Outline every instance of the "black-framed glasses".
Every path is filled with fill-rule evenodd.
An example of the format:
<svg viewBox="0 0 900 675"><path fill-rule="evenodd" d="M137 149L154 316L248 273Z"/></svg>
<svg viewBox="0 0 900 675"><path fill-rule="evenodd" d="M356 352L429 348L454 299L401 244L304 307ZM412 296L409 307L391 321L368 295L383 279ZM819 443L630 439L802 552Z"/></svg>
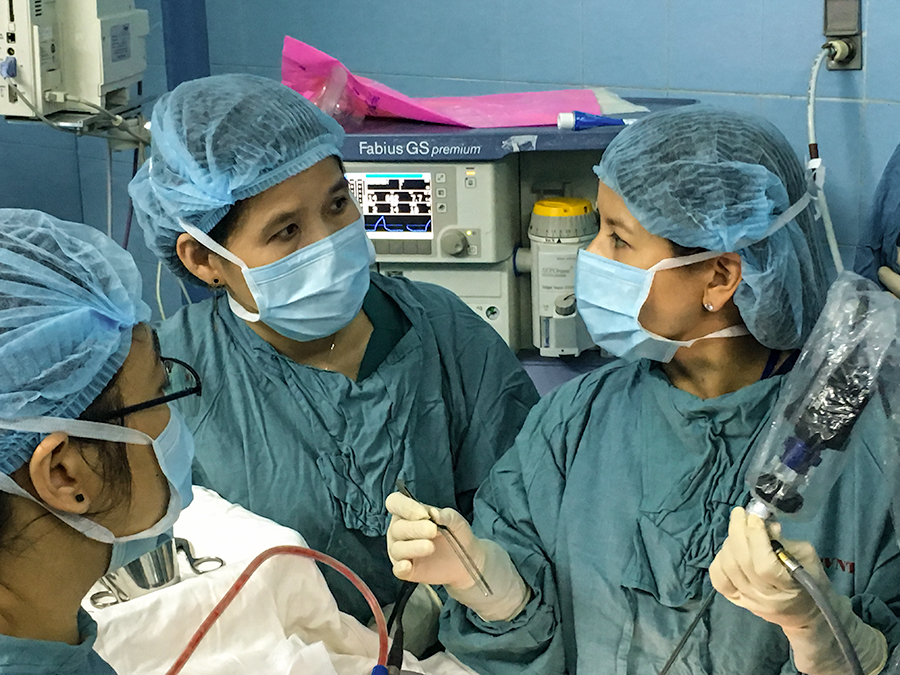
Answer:
<svg viewBox="0 0 900 675"><path fill-rule="evenodd" d="M167 380L164 386L165 395L150 400L97 415L91 415L91 421L102 422L107 422L114 419L120 419L130 414L168 403L188 396L201 394L202 386L198 373L189 365L177 359L168 357L160 357L161 361L166 370Z"/></svg>

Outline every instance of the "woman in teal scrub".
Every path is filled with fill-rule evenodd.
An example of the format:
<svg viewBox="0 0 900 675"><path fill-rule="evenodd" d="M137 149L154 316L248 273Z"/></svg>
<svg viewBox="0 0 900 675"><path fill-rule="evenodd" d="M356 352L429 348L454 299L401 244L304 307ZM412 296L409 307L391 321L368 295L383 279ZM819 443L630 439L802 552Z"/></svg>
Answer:
<svg viewBox="0 0 900 675"><path fill-rule="evenodd" d="M197 441L196 480L256 513L298 530L311 545L350 565L369 585L383 605L395 601L399 589L383 544L388 518L383 502L399 477L426 500L471 514L473 495L495 462L511 444L538 394L500 336L450 292L435 286L369 273L375 255L343 174L340 151L343 135L340 126L295 92L271 80L247 75L222 75L184 83L158 101L152 115L153 155L130 184L136 214L150 247L176 275L215 289L214 298L183 309L159 328L164 350L194 364L211 394L182 408ZM325 572L341 608L365 619L370 614L360 595L339 576Z"/></svg>
<svg viewBox="0 0 900 675"><path fill-rule="evenodd" d="M474 529L450 509L430 509L397 493L390 496L389 551L399 578L442 585L454 599L441 617L441 642L469 666L486 675L593 673L636 675L659 673L714 587L718 591L669 673L683 675L837 675L850 672L824 617L773 554L763 522L740 508L749 500L745 476L758 434L765 428L783 382L822 308L826 283L815 238L803 170L786 139L765 120L698 105L652 115L624 129L609 146L597 167L600 234L577 258L575 298L594 341L622 358L559 388L535 407L512 448L498 463L476 496ZM890 647L900 644L900 557L880 451L892 424L878 404L861 415L848 444L849 464L827 500L809 522L784 524L784 543L824 585L867 673L879 673ZM470 551L494 592L486 598L438 534L434 520L450 528ZM817 557L845 562L824 570Z"/></svg>

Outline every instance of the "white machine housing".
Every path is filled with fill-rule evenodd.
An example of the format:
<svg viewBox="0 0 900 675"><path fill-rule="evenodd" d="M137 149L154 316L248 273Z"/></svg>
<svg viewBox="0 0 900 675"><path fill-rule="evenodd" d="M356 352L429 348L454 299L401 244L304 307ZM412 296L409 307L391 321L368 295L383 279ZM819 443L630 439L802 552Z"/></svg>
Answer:
<svg viewBox="0 0 900 675"><path fill-rule="evenodd" d="M450 289L490 325L515 350L521 347L520 281L515 275L512 258L520 227L518 158L514 155L498 161L487 163L380 163L346 162L345 168L351 191L363 210L368 233L376 249L378 270L387 276L403 276L412 280L432 283Z"/></svg>
<svg viewBox="0 0 900 675"><path fill-rule="evenodd" d="M44 116L61 111L94 112L91 107L64 98L68 95L108 109L128 104L130 86L141 80L146 67L146 37L149 31L149 13L135 8L133 0L0 0L0 61L13 55L17 62L16 86ZM0 115L32 119L35 115L6 82L0 79Z"/></svg>
<svg viewBox="0 0 900 675"><path fill-rule="evenodd" d="M453 291L472 310L494 328L504 341L515 351L525 346L521 336L519 305L519 281L514 272L512 257L503 262L485 265L470 265L466 266L443 264L414 265L399 263L378 264L379 271L388 276L402 276L412 280L435 284Z"/></svg>
<svg viewBox="0 0 900 675"><path fill-rule="evenodd" d="M347 162L345 168L352 192L363 209L368 233L375 247L379 263L451 263L470 264L499 263L511 257L519 232L519 183L517 157L511 156L498 161L487 163L399 163L395 164Z"/></svg>

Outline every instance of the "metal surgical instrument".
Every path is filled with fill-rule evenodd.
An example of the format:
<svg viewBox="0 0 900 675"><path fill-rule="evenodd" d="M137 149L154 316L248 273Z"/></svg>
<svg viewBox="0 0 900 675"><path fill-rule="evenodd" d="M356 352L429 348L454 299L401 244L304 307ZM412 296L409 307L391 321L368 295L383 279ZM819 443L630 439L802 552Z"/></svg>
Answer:
<svg viewBox="0 0 900 675"><path fill-rule="evenodd" d="M483 575L471 557L451 530L442 524L435 523L438 529L475 583L481 591L486 597L492 595L493 592ZM406 485L404 480L398 478L395 483L397 490L405 496L418 502L418 500L411 494Z"/></svg>

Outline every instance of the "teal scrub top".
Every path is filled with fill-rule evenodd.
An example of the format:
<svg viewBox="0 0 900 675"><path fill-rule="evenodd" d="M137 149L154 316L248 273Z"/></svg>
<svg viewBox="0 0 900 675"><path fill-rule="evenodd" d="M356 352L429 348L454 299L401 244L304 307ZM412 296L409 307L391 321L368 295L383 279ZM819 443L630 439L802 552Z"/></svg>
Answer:
<svg viewBox="0 0 900 675"><path fill-rule="evenodd" d="M778 375L714 399L702 400L671 385L660 368L643 361L633 364L616 362L562 386L535 406L514 445L498 463L476 496L474 530L504 547L535 595L521 614L507 622L485 622L472 611L451 600L441 617L440 639L450 652L483 675L590 673L641 675L659 672L711 588L706 571L726 537L730 510L749 501L745 475L754 443L767 422L784 377ZM880 445L889 437L883 408L874 399L859 418L848 448L849 463L826 501L809 523L783 521L784 538L812 541L837 592L850 597L860 618L885 633L891 647L900 643L900 553L890 511L891 494L882 471ZM688 642L670 675L770 675L793 673L788 642L779 628L717 596Z"/></svg>
<svg viewBox="0 0 900 675"><path fill-rule="evenodd" d="M400 583L393 577L384 537L389 520L383 501L402 477L417 497L430 504L457 508L470 515L475 491L513 440L538 396L534 386L506 344L492 328L449 291L435 286L373 274L366 302L374 328L357 382L343 375L301 365L279 354L232 313L225 301L208 300L185 308L161 326L159 334L163 354L184 360L198 370L203 384L202 396L178 401L196 441L195 481L254 512L299 531L311 546L347 564L369 585L382 605L395 601ZM336 574L324 571L341 608L366 621L371 614L360 593Z"/></svg>
<svg viewBox="0 0 900 675"><path fill-rule="evenodd" d="M0 635L0 675L115 675L115 671L92 649L97 636L97 623L83 610L79 610L78 619L78 626L82 642L78 645L70 645L60 642L24 639Z"/></svg>

